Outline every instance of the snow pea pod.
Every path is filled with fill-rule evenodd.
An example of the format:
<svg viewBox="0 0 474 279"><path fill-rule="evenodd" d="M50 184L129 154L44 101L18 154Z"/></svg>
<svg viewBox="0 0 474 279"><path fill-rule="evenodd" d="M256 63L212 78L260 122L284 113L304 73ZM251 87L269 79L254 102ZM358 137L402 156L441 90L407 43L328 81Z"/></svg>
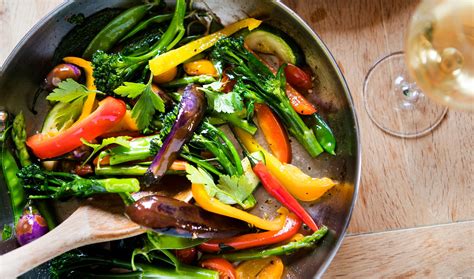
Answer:
<svg viewBox="0 0 474 279"><path fill-rule="evenodd" d="M154 5L145 4L145 5L136 6L129 9L120 14L115 18L100 31L89 44L82 56L87 59L90 59L95 52L99 50L107 51L124 36L135 26L136 26L145 15Z"/></svg>
<svg viewBox="0 0 474 279"><path fill-rule="evenodd" d="M316 119L316 123L313 127L313 130L319 143L323 148L325 151L333 155L335 155L336 140L332 131L328 124L322 118L319 114L315 113L313 114L315 121Z"/></svg>
<svg viewBox="0 0 474 279"><path fill-rule="evenodd" d="M14 223L16 224L20 218L23 212L23 209L26 204L26 199L24 189L20 179L15 175L19 172L19 168L11 152L7 148L3 148L1 155L1 163L2 171L10 196L11 204L14 217Z"/></svg>

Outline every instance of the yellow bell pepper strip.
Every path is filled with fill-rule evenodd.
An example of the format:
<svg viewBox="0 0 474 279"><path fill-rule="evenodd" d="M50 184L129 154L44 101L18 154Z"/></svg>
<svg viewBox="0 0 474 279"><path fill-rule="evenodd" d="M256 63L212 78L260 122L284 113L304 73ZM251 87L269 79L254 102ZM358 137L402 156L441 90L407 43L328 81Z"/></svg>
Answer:
<svg viewBox="0 0 474 279"><path fill-rule="evenodd" d="M266 161L266 165L269 170L277 179L293 196L302 201L313 201L319 198L337 183L329 178L313 178L306 174L299 168L291 164L284 164L266 150L254 139L252 135L239 128L235 128L234 131L240 141L249 153L260 151L264 154Z"/></svg>
<svg viewBox="0 0 474 279"><path fill-rule="evenodd" d="M209 196L206 191L202 184L196 184L192 183L192 189L193 197L198 204L204 209L211 212L244 221L256 227L264 230L277 231L282 229L285 223L286 219L286 215L283 214L276 218L272 220L266 220L259 217L251 214L247 212L223 203L217 199Z"/></svg>
<svg viewBox="0 0 474 279"><path fill-rule="evenodd" d="M83 68L86 75L86 88L92 91L88 96L84 104L81 115L77 121L80 121L90 115L93 110L95 102L96 96L95 90L97 89L94 83L93 70L91 62L78 57L66 57L62 59L67 63L73 64Z"/></svg>
<svg viewBox="0 0 474 279"><path fill-rule="evenodd" d="M238 266L236 270L237 279L278 279L282 278L283 273L284 269L284 265L281 259L275 256L265 258L245 261Z"/></svg>
<svg viewBox="0 0 474 279"><path fill-rule="evenodd" d="M244 28L248 28L250 30L257 28L261 23L261 21L253 18L248 18L227 26L224 28L216 32L199 39L193 41L176 49L169 51L150 60L149 63L150 69L155 77L180 64L211 47L221 38L227 37Z"/></svg>

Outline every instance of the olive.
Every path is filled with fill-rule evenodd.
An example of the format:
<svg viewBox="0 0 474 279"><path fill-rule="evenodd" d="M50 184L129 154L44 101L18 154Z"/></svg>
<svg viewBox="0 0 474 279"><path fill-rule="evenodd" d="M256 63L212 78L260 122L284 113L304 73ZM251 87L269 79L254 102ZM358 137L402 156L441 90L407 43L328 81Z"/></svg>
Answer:
<svg viewBox="0 0 474 279"><path fill-rule="evenodd" d="M48 73L48 74L44 81L45 85L45 89L50 90L52 90L57 87L60 82L66 80L66 79L71 78L77 81L78 81L81 75L81 71L77 66L70 64L60 64L56 66Z"/></svg>

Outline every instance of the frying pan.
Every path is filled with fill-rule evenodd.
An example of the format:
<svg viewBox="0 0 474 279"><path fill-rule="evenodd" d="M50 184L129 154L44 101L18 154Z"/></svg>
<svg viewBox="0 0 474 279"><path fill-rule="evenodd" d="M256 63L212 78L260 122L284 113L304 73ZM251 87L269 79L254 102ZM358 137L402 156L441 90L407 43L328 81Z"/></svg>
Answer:
<svg viewBox="0 0 474 279"><path fill-rule="evenodd" d="M318 222L329 227L330 232L313 251L301 251L284 259L286 267L285 274L286 278L305 278L320 277L329 265L341 243L348 225L357 195L360 176L360 138L354 106L348 87L340 70L331 54L322 41L298 15L278 1L263 0L195 0L194 5L198 8L212 11L225 25L246 17L257 17L280 29L295 39L304 52L307 63L315 74L314 89L309 98L319 109L320 114L327 120L334 131L337 141L337 156L323 154L314 159L310 158L299 144L293 139L293 163L312 176L326 176L336 180L340 183L317 201L306 204L308 211ZM0 107L14 114L23 111L26 117L28 134L33 134L41 125L48 107L46 101L40 101L38 115L33 115L29 109L33 95L46 75L53 66L51 61L54 51L64 35L74 27L65 20L70 16L81 13L87 16L107 7L127 7L140 3L135 0L114 0L102 1L72 0L63 3L34 26L21 41L7 59L0 74ZM11 223L12 217L7 190L2 177L0 177L0 225ZM277 202L266 203L260 202L255 211L264 211L273 212ZM44 278L48 276L40 268L26 274L27 278ZM12 241L0 242L0 253L4 253L16 247ZM269 197L261 190L256 192L256 198L261 201L265 200Z"/></svg>

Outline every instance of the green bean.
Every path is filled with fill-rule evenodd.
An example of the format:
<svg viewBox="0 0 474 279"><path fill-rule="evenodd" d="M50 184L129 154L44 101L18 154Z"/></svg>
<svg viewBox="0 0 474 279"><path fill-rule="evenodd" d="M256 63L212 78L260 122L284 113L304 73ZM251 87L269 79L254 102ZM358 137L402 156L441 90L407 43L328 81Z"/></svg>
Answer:
<svg viewBox="0 0 474 279"><path fill-rule="evenodd" d="M139 22L145 15L154 5L147 4L130 8L117 16L98 33L90 43L84 52L83 57L87 59L90 59L94 53L98 50L108 51Z"/></svg>
<svg viewBox="0 0 474 279"><path fill-rule="evenodd" d="M168 20L172 20L173 14L164 14L162 15L158 15L150 18L144 21L143 21L139 24L131 31L124 37L118 42L122 42L130 38L139 32L145 29L150 25L153 23L160 23Z"/></svg>
<svg viewBox="0 0 474 279"><path fill-rule="evenodd" d="M325 151L333 155L335 155L336 140L332 131L328 124L321 118L321 116L316 113L313 113L316 123L313 127L313 130L318 141Z"/></svg>

